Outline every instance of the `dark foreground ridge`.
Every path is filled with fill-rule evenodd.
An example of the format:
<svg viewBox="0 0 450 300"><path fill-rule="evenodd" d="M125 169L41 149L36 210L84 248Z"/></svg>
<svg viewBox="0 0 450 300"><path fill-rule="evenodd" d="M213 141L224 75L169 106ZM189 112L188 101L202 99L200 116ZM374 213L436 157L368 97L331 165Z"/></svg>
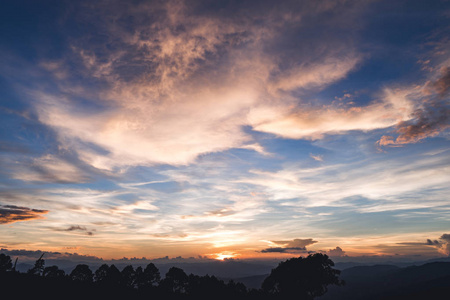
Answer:
<svg viewBox="0 0 450 300"><path fill-rule="evenodd" d="M4 293L10 293L19 299L31 298L60 299L68 296L86 299L104 299L108 297L130 299L277 299L313 299L326 293L328 285L341 285L342 281L339 278L340 271L332 268L335 264L325 254L312 254L305 258L293 258L280 263L264 281L260 289L249 289L242 283L231 280L225 281L209 275L201 276L192 274L188 275L180 268L174 267L170 268L162 280L159 271L153 263L148 264L145 268L139 267L135 269L130 265L120 270L114 265L103 264L94 272L85 264L79 264L68 275L56 266L45 267L45 261L42 256L36 261L34 266L25 273L17 272L9 256L0 253L0 280Z"/></svg>
<svg viewBox="0 0 450 300"><path fill-rule="evenodd" d="M230 280L222 280L214 276L187 275L181 268L171 267L162 279L158 269L152 262L145 267L126 266L120 271L114 264L110 265L104 264L93 272L87 264L79 264L67 274L56 266L45 267L45 259L41 256L29 270L23 273L16 271L10 257L0 253L0 280L3 293L13 294L16 299L34 298L59 299L66 297L79 297L83 299L104 299L108 297L130 299L301 299L337 300L368 299L384 299L388 300L401 299L447 299L450 294L450 262L436 262L402 268L391 265L357 266L340 271L333 268L334 264L325 254L314 254L304 258L293 258L280 263L271 273L263 278L255 275L253 279L260 283L258 288L249 288L241 282ZM252 282L252 277L247 277L242 282Z"/></svg>

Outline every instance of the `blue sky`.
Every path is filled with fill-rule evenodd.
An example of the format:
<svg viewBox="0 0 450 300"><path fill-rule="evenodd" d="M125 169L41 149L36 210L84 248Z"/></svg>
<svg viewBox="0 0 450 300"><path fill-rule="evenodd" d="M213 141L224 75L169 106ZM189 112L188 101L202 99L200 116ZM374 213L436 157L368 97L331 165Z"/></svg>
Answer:
<svg viewBox="0 0 450 300"><path fill-rule="evenodd" d="M218 1L76 1L6 1L1 4L0 75L0 244L1 248L70 252L107 258L179 256L267 258L301 255L312 251L327 253L334 257L364 255L410 257L448 256L450 219L449 176L450 7L447 1Z"/></svg>

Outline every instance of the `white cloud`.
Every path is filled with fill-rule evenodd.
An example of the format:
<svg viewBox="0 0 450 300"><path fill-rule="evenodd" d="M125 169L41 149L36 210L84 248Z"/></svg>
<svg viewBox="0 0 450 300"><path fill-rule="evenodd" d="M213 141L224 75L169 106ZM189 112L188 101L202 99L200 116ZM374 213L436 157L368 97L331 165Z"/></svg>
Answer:
<svg viewBox="0 0 450 300"><path fill-rule="evenodd" d="M81 183L86 182L90 179L88 175L74 164L59 158L56 156L48 154L38 158L33 159L32 163L28 166L19 168L14 171L13 178L25 181L45 182L68 183Z"/></svg>
<svg viewBox="0 0 450 300"><path fill-rule="evenodd" d="M88 11L80 17L90 19L115 47L106 47L101 43L85 43L84 39L72 40L73 55L67 61L79 64L78 72L87 80L102 83L102 88L94 88L72 83L70 77L57 82L61 93L31 91L40 122L56 130L62 147L75 150L84 162L99 169L114 170L129 166L162 164L185 165L194 162L200 155L235 148L251 149L267 156L266 151L244 130L246 126L260 131L273 133L292 138L318 137L325 133L343 130L379 128L375 126L365 127L364 121L375 109L370 109L361 115L352 112L330 111L314 121L315 110L298 116L296 105L300 101L285 93L290 90L320 88L345 77L361 59L357 51L345 42L351 38L342 32L342 39L336 39L327 47L318 37L311 37L311 47L301 46L306 53L286 56L279 43L280 35L290 36L292 27L304 31L301 15L306 13L304 5L299 5L297 15L280 7L266 16L262 25L257 13L238 21L228 16L217 16L206 14L192 14L191 7L178 2L169 2L161 5L142 4L135 7L110 5L95 11ZM342 22L342 12L354 18L354 11L342 8L338 5L319 5L306 3L308 14L320 14L331 10L337 15L329 20L330 24ZM122 18L130 9L135 16L133 33L113 20ZM42 65L49 71L62 72L62 62L46 62ZM99 106L95 109L83 108L76 99L85 98ZM321 60L308 58L312 47L320 49ZM304 117L309 118L309 128L297 128ZM345 126L342 118L354 118L353 125ZM327 118L333 118L338 124L328 122ZM149 21L148 15L155 17Z"/></svg>

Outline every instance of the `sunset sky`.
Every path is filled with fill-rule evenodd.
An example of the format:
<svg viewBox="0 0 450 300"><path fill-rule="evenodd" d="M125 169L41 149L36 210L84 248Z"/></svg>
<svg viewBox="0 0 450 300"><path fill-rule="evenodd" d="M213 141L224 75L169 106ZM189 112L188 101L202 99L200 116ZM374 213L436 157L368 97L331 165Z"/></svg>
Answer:
<svg viewBox="0 0 450 300"><path fill-rule="evenodd" d="M424 258L449 256L450 244L450 1L194 1L37 1L5 0L0 5L0 248L75 253L105 258L170 256L222 258L283 258L321 251L333 257L374 256Z"/></svg>

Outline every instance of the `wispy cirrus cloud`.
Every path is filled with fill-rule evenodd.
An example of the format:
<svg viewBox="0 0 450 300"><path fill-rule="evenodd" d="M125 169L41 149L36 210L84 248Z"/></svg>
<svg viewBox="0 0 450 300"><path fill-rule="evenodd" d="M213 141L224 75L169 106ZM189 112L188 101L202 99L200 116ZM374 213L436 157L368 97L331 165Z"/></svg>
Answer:
<svg viewBox="0 0 450 300"><path fill-rule="evenodd" d="M445 187L445 183L448 178L447 173L448 161L444 152L429 156L424 156L416 159L414 163L410 162L407 164L400 162L409 158L385 160L381 162L377 160L364 162L364 168L359 167L359 163L342 165L338 164L333 164L317 167L287 166L280 170L272 172L260 170L250 170L249 174L235 181L257 186L272 200L299 199L294 205L311 206L332 205L345 198L356 196L362 196L372 199L393 199L400 195L413 193L420 190L433 188L437 191ZM371 209L392 209L406 205L406 199L400 201L380 203ZM413 205L423 207L430 207L437 204L420 202ZM368 210L368 207L361 207L362 210ZM446 201L438 201L443 205Z"/></svg>

